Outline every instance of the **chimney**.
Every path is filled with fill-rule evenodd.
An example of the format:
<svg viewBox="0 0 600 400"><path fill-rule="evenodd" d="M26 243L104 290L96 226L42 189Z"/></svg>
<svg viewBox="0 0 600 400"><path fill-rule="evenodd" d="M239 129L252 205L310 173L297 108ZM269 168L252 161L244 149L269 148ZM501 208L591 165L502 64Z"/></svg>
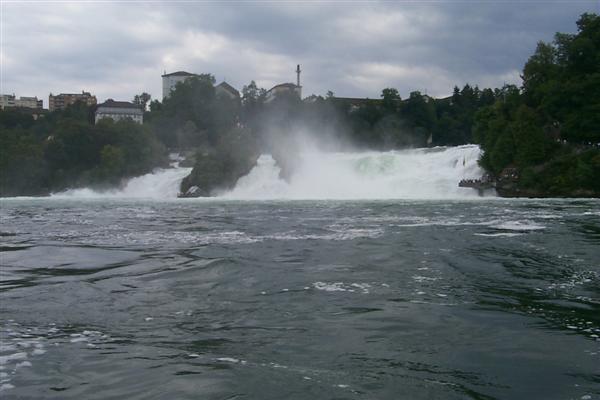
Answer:
<svg viewBox="0 0 600 400"><path fill-rule="evenodd" d="M296 71L297 75L297 86L300 87L300 75L301 71L300 66L298 63Z"/></svg>

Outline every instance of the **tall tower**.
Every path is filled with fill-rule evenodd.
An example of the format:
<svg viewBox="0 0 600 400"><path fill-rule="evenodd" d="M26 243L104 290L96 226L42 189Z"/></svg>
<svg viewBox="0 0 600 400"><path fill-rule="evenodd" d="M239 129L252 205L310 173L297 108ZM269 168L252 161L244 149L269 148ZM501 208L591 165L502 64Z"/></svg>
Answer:
<svg viewBox="0 0 600 400"><path fill-rule="evenodd" d="M300 65L297 65L296 73L297 75L297 86L300 87L300 74L301 72Z"/></svg>
<svg viewBox="0 0 600 400"><path fill-rule="evenodd" d="M300 98L302 98L301 88L300 81L300 75L301 71L300 66L298 63L296 71L297 77L297 91Z"/></svg>

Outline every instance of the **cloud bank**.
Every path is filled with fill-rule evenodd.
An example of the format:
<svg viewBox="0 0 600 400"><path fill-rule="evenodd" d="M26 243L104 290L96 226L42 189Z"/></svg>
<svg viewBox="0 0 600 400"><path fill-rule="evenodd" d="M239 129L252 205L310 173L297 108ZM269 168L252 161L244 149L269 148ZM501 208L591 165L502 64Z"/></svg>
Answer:
<svg viewBox="0 0 600 400"><path fill-rule="evenodd" d="M240 89L252 79L267 89L278 83L295 81L295 64L302 64L303 95L326 93L329 89L339 96L378 98L384 87L396 87L404 98L415 89L437 97L450 94L454 85L477 84L481 87L497 87L505 83L520 83L520 70L539 40L551 41L555 32L575 32L577 17L584 12L600 12L598 1L558 2L409 1L389 2L356 2L352 1L304 2L148 2L2 2L1 92L42 98L47 108L48 93L91 91L102 101L107 98L129 100L136 94L147 91L156 99L161 99L161 73L182 70L198 73L210 73Z"/></svg>

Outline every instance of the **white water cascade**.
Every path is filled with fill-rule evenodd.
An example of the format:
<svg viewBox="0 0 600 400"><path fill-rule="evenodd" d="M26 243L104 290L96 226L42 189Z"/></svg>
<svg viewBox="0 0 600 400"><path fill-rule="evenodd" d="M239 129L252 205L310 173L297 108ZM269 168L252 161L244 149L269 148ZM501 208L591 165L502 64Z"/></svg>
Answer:
<svg viewBox="0 0 600 400"><path fill-rule="evenodd" d="M177 198L181 182L185 176L189 175L193 168L183 168L178 166L179 159L172 155L173 162L170 168L159 168L150 173L130 179L122 188L103 191L92 190L88 188L70 189L50 196L54 198L85 198L89 199L98 198L116 198L173 199Z"/></svg>
<svg viewBox="0 0 600 400"><path fill-rule="evenodd" d="M484 172L477 164L482 150L474 144L455 147L441 147L382 152L331 153L310 152L303 153L299 164L290 178L289 183L279 178L279 169L271 156L267 155L261 156L256 167L246 176L239 179L235 188L221 197L233 199L444 199L478 197L477 191L469 188L458 188L459 180L480 178Z"/></svg>
<svg viewBox="0 0 600 400"><path fill-rule="evenodd" d="M477 163L482 150L474 144L465 146L429 148L382 152L329 153L310 151L302 153L300 159L288 182L279 177L280 170L271 155L263 155L249 174L239 179L234 189L218 195L222 199L259 200L276 199L456 199L478 197L477 191L467 188L458 188L458 182L462 179L477 179L484 173ZM129 180L123 188L107 191L97 191L90 189L72 189L51 196L57 198L121 198L176 199L182 179L191 172L191 168L180 168L175 161L173 168L158 169L151 173Z"/></svg>

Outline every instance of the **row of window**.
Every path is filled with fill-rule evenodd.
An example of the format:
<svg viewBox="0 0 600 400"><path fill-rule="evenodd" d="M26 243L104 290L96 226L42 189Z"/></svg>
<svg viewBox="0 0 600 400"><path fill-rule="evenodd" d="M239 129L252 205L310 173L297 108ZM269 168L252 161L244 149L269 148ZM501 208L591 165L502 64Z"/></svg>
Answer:
<svg viewBox="0 0 600 400"><path fill-rule="evenodd" d="M130 118L137 119L135 118L141 119L142 117L141 115L131 114L113 114L103 113L99 113L98 112L97 117L102 118L106 117L115 118Z"/></svg>

